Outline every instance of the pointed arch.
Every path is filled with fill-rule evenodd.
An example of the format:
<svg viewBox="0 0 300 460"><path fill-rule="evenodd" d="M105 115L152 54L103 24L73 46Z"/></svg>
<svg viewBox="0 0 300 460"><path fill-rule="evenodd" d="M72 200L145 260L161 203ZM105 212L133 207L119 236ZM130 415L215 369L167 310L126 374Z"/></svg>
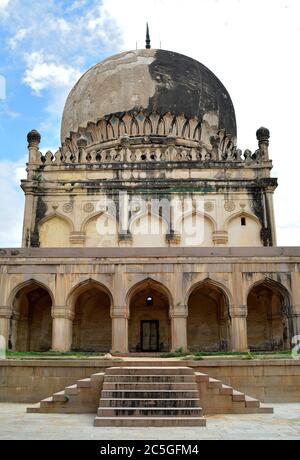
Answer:
<svg viewBox="0 0 300 460"><path fill-rule="evenodd" d="M73 329L72 334L72 349L79 351L102 352L109 352L112 347L112 319L113 297L109 288L102 283L92 278L90 278L79 283L72 288L67 298L67 306L70 311L74 313Z"/></svg>
<svg viewBox="0 0 300 460"><path fill-rule="evenodd" d="M133 116L130 126L130 135L133 136L138 136L139 134L139 126L137 120Z"/></svg>
<svg viewBox="0 0 300 460"><path fill-rule="evenodd" d="M230 314L230 304L231 306L230 294L227 288L218 282L207 277L206 279L194 284L187 293L188 316L187 327L188 349L192 351L206 351L210 352L217 351L228 351L230 346L230 325L231 321Z"/></svg>
<svg viewBox="0 0 300 460"><path fill-rule="evenodd" d="M64 215L59 212L55 211L53 212L52 212L39 221L39 228L44 224L54 218L56 218L60 219L69 225L70 229L70 232L73 232L75 228L72 219L71 219Z"/></svg>
<svg viewBox="0 0 300 460"><path fill-rule="evenodd" d="M228 217L228 218L225 222L224 227L228 234L228 245L231 247L244 247L246 246L259 247L263 246L262 238L261 237L262 225L258 218L254 215L243 210Z"/></svg>
<svg viewBox="0 0 300 460"><path fill-rule="evenodd" d="M253 284L247 291L247 300L248 314L247 318L248 342L251 351L277 351L288 350L291 348L291 344L295 329L292 315L291 296L289 290L281 283L265 276L265 278Z"/></svg>
<svg viewBox="0 0 300 460"><path fill-rule="evenodd" d="M40 247L70 247L70 235L74 230L74 226L73 221L69 218L56 211L48 215L40 221L38 226L39 234Z"/></svg>
<svg viewBox="0 0 300 460"><path fill-rule="evenodd" d="M214 246L213 236L216 229L216 222L211 215L205 213L198 210L190 210L177 218L174 223L174 229L177 234L181 235L182 241L182 246L197 246L210 247Z"/></svg>
<svg viewBox="0 0 300 460"><path fill-rule="evenodd" d="M287 307L292 307L292 296L290 291L282 283L267 276L262 278L258 281L248 287L247 292L246 299L254 288L261 286L265 286L278 292L284 301Z"/></svg>
<svg viewBox="0 0 300 460"><path fill-rule="evenodd" d="M132 352L163 352L170 351L171 347L171 312L173 305L172 297L169 289L162 283L149 277L137 283L129 289L126 299L129 313L129 350Z"/></svg>
<svg viewBox="0 0 300 460"><path fill-rule="evenodd" d="M88 216L83 222L81 226L81 232L85 234L86 240L86 247L114 247L118 245L118 226L116 218L107 212L98 211Z"/></svg>
<svg viewBox="0 0 300 460"><path fill-rule="evenodd" d="M136 283L128 290L126 297L126 304L129 308L130 301L133 296L138 292L139 292L142 287L148 287L160 290L167 296L169 302L170 308L171 310L173 307L173 298L170 289L165 285L152 277L147 277Z"/></svg>
<svg viewBox="0 0 300 460"><path fill-rule="evenodd" d="M189 120L187 120L184 125L182 131L182 138L189 139L190 139L190 124Z"/></svg>
<svg viewBox="0 0 300 460"><path fill-rule="evenodd" d="M151 135L153 133L152 128L152 124L149 118L146 118L144 124L144 135Z"/></svg>
<svg viewBox="0 0 300 460"><path fill-rule="evenodd" d="M9 307L13 308L13 303L18 293L27 287L34 286L44 289L49 295L51 299L53 308L55 305L55 298L53 293L50 287L36 277L34 277L16 285L9 294L7 303Z"/></svg>
<svg viewBox="0 0 300 460"><path fill-rule="evenodd" d="M243 210L242 210L238 212L234 214L233 214L227 218L224 225L226 230L228 229L228 225L235 219L241 218L243 217L251 219L261 226L261 223L257 216L253 214Z"/></svg>
<svg viewBox="0 0 300 460"><path fill-rule="evenodd" d="M76 302L77 298L85 291L89 289L92 285L96 287L106 293L109 297L111 303L111 307L113 307L114 303L113 302L113 296L110 290L110 288L103 283L93 278L89 278L87 279L82 281L73 286L67 296L66 306L72 311L73 311L74 306L74 302Z"/></svg>
<svg viewBox="0 0 300 460"><path fill-rule="evenodd" d="M163 247L167 246L166 236L169 231L169 224L164 217L154 212L149 210L145 212L141 212L134 216L129 223L129 230L133 238L132 243L133 247Z"/></svg>
<svg viewBox="0 0 300 460"><path fill-rule="evenodd" d="M226 304L228 307L230 312L231 308L232 302L232 295L228 287L219 281L210 277L206 278L197 282L190 286L189 290L187 292L185 301L187 306L190 297L192 293L196 290L201 288L205 286L212 286L219 290L219 291L223 293L226 299Z"/></svg>
<svg viewBox="0 0 300 460"><path fill-rule="evenodd" d="M25 352L37 352L50 351L52 344L52 313L54 305L54 297L50 288L43 283L34 279L30 279L16 286L13 290L10 297L10 306L12 314L10 323L9 342L9 348L14 351Z"/></svg>

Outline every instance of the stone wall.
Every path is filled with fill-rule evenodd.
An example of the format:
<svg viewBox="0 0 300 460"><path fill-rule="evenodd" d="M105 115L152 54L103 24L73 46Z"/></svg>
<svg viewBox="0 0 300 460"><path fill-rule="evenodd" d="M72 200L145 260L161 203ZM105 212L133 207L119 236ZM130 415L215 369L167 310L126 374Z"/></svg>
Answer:
<svg viewBox="0 0 300 460"><path fill-rule="evenodd" d="M207 373L212 377L217 378L239 390L266 403L281 403L300 402L300 361L286 360L251 361L237 360L204 360L200 362L182 361L142 361L120 362L116 361L110 362L98 360L76 361L0 361L0 402L35 403L70 385L75 384L77 380L89 377L94 373L103 371L106 367L121 366L159 366L163 365L172 366L189 366L200 372Z"/></svg>

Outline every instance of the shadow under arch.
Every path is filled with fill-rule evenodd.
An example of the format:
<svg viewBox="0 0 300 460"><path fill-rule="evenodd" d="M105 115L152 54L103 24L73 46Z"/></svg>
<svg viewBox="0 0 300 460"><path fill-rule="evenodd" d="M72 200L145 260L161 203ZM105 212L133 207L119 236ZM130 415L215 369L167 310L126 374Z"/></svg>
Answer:
<svg viewBox="0 0 300 460"><path fill-rule="evenodd" d="M53 293L50 287L48 286L43 282L35 278L31 278L19 284L18 284L14 287L9 295L8 300L8 305L13 311L13 303L15 299L19 292L26 288L30 289L30 287L42 288L43 289L48 293L51 299L52 304L53 308L55 306L54 297Z"/></svg>
<svg viewBox="0 0 300 460"><path fill-rule="evenodd" d="M129 291L126 297L126 300L129 312L129 352L163 352L170 351L171 347L171 318L170 314L173 307L173 300L169 289L163 284L150 278L146 278L133 286Z"/></svg>
<svg viewBox="0 0 300 460"><path fill-rule="evenodd" d="M190 351L207 352L214 352L229 351L231 340L231 319L230 315L231 299L231 295L227 288L220 283L209 278L194 284L187 293L188 318L187 323L187 336L188 348Z"/></svg>
<svg viewBox="0 0 300 460"><path fill-rule="evenodd" d="M292 340L296 327L293 316L291 295L287 288L280 282L267 277L258 281L249 287L247 291L247 301L248 313L247 322L248 344L251 351L281 351L290 350L292 345Z"/></svg>
<svg viewBox="0 0 300 460"><path fill-rule="evenodd" d="M112 324L111 313L113 306L113 297L109 288L100 282L93 279L88 279L76 285L70 292L67 298L67 308L74 313L72 333L72 348L74 351L89 352L97 352L106 353L110 351L112 347Z"/></svg>
<svg viewBox="0 0 300 460"><path fill-rule="evenodd" d="M26 281L16 286L12 292L10 298L10 302L12 314L10 322L10 328L8 344L9 348L15 351L24 352L42 352L49 351L52 347L52 310L54 306L54 297L50 288L43 283L33 278Z"/></svg>

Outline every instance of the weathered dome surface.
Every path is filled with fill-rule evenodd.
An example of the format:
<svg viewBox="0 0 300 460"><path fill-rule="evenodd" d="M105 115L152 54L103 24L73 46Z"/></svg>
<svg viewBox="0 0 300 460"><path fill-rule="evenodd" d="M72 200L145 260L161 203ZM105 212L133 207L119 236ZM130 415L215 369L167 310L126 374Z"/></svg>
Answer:
<svg viewBox="0 0 300 460"><path fill-rule="evenodd" d="M61 137L62 143L70 136L71 132L77 132L79 128L85 128L89 122L96 123L105 116L127 112L134 112L142 109L150 113L157 112L162 115L169 112L176 116L183 114L188 118L197 117L201 119L207 114L216 113L219 118L219 127L236 138L236 121L234 108L230 97L225 87L211 71L200 63L184 55L164 50L147 49L127 52L109 58L93 67L84 74L69 94L65 107L62 122Z"/></svg>

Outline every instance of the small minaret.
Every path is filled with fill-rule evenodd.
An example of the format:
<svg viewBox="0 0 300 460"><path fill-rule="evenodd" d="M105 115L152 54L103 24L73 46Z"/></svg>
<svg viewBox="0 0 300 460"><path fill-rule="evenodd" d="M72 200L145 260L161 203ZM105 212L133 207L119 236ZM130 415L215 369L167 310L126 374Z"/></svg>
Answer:
<svg viewBox="0 0 300 460"><path fill-rule="evenodd" d="M146 49L151 49L151 42L149 29L149 25L147 22L146 37Z"/></svg>
<svg viewBox="0 0 300 460"><path fill-rule="evenodd" d="M35 130L30 131L27 136L29 155L29 164L40 164L40 158L39 147L41 140L41 136L39 132Z"/></svg>
<svg viewBox="0 0 300 460"><path fill-rule="evenodd" d="M263 127L262 127L256 132L257 139L259 142L259 150L261 155L260 155L262 160L269 160L269 150L270 132L267 128Z"/></svg>

